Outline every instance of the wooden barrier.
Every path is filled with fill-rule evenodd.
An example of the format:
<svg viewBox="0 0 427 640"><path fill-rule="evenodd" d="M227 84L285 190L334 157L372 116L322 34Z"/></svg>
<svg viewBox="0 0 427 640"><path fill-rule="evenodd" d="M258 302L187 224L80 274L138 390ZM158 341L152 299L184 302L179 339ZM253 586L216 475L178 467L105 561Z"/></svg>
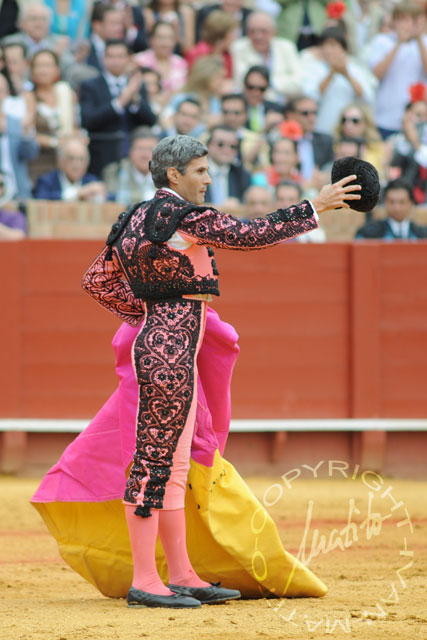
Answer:
<svg viewBox="0 0 427 640"><path fill-rule="evenodd" d="M58 201L28 200L26 204L29 229L29 236L33 238L59 238L103 239L107 236L112 225L121 211L126 207L120 203L110 202L101 204L81 202L69 203ZM325 232L328 241L337 242L347 242L352 240L358 228L364 224L366 214L354 211L337 211L320 214L320 223ZM417 207L413 209L412 219L419 224L427 226L427 208ZM378 206L374 213L374 218L383 218L385 214L383 207ZM244 216L244 206L241 211ZM236 214L235 210L230 212Z"/></svg>
<svg viewBox="0 0 427 640"><path fill-rule="evenodd" d="M232 389L234 419L424 418L427 414L425 383L427 376L427 253L425 243L371 243L304 245L294 243L259 252L217 252L222 295L213 305L223 319L232 323L240 335L241 356L236 366ZM91 418L116 386L111 340L119 322L80 290L81 275L103 244L93 241L26 240L18 243L1 243L0 260L3 299L0 320L2 339L0 378L0 418ZM398 454L389 451L387 442L395 442L402 452L405 446L395 433L386 437L359 434L349 439L335 432L328 445L338 456L339 441L347 455L361 447L366 450L366 438L374 438L378 456L398 464ZM230 456L261 456L263 449L271 460L271 442L255 432L250 446L237 448L230 439ZM319 434L311 435L302 449L296 432L287 438L284 455L292 451L309 463L315 455ZM425 464L425 440L416 440L418 466ZM9 437L0 446L10 450L21 445Z"/></svg>
<svg viewBox="0 0 427 640"><path fill-rule="evenodd" d="M106 238L112 225L116 221L118 214L126 208L123 204L113 202L101 203L79 202L46 201L41 200L28 200L26 203L28 223L28 233L31 238Z"/></svg>

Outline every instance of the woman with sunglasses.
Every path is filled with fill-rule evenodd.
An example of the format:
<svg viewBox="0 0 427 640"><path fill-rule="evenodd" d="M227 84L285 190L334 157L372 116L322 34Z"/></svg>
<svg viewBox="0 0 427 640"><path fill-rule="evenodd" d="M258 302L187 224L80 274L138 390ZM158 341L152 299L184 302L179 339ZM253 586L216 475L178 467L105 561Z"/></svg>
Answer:
<svg viewBox="0 0 427 640"><path fill-rule="evenodd" d="M363 159L373 164L381 174L384 168L383 168L385 149L380 134L375 124L372 110L369 105L360 102L352 102L347 104L341 113L338 124L335 130L335 140L338 141L344 138L351 138L363 140L365 145L365 151Z"/></svg>

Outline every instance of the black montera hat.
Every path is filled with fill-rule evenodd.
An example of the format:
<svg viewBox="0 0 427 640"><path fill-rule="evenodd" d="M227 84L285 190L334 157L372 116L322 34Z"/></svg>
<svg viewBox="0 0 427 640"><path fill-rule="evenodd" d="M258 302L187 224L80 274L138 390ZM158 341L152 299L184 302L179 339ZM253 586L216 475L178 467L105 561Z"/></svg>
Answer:
<svg viewBox="0 0 427 640"><path fill-rule="evenodd" d="M354 184L358 184L362 187L361 191L355 192L361 195L361 200L349 200L347 202L352 209L363 212L369 212L375 207L379 199L380 189L379 175L376 169L371 163L352 156L347 156L334 162L331 173L331 182L334 183L345 177L353 174L358 176Z"/></svg>

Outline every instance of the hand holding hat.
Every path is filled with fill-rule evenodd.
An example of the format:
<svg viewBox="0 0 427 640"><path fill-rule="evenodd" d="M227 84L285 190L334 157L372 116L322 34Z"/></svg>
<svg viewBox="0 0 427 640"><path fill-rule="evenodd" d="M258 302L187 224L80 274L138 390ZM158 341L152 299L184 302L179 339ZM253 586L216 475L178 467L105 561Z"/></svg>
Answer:
<svg viewBox="0 0 427 640"><path fill-rule="evenodd" d="M318 213L339 208L353 209L359 211L368 212L377 204L380 191L380 186L378 172L372 164L354 157L345 157L334 162L332 169L331 178L332 183L324 186L318 195L313 200L313 205Z"/></svg>
<svg viewBox="0 0 427 640"><path fill-rule="evenodd" d="M353 183L361 186L360 200L352 202L348 202L352 209L363 212L371 211L376 205L379 199L380 189L379 175L376 169L371 163L352 156L347 156L334 162L331 173L331 179L332 183L337 183L344 177L353 174L357 177ZM353 186L352 182L347 186Z"/></svg>

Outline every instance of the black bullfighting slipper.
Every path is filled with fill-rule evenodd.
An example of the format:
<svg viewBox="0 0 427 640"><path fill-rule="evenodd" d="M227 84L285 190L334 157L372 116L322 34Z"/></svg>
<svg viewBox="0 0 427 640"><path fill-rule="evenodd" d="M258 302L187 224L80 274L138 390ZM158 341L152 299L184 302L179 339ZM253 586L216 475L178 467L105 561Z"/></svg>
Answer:
<svg viewBox="0 0 427 640"><path fill-rule="evenodd" d="M127 595L127 599L128 607L138 608L145 607L178 608L197 608L201 606L201 602L193 597L188 596L185 594L177 593L167 596L153 594L131 587Z"/></svg>
<svg viewBox="0 0 427 640"><path fill-rule="evenodd" d="M221 582L216 583L211 583L211 586L207 587L190 587L171 584L167 585L170 589L178 594L189 596L198 600L203 604L217 604L225 602L228 600L237 599L241 597L240 591L221 587Z"/></svg>

